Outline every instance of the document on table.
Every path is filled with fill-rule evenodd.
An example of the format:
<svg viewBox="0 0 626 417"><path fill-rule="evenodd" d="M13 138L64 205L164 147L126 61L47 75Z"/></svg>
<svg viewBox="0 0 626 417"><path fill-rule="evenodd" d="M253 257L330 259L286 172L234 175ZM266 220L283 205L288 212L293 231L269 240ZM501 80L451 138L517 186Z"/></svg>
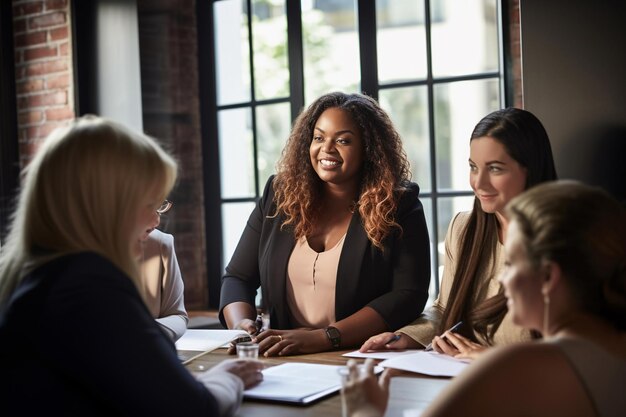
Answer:
<svg viewBox="0 0 626 417"><path fill-rule="evenodd" d="M244 391L244 398L251 399L274 401L298 404L307 404L340 390L341 386L341 380L338 371L341 366L292 362L266 368L263 372L264 379L259 385ZM383 368L377 368L375 373L381 372Z"/></svg>
<svg viewBox="0 0 626 417"><path fill-rule="evenodd" d="M378 351L369 351L365 353L359 352L358 350L351 352L346 353L341 356L353 358L360 358L364 359L368 358L379 359L390 359L396 357L414 353L422 351L418 349L408 349L406 350L400 350Z"/></svg>
<svg viewBox="0 0 626 417"><path fill-rule="evenodd" d="M240 337L250 337L245 331L239 330L211 329L188 329L182 337L176 341L176 349L180 351L196 351L200 353L185 357L188 355L180 355L184 364L206 353L210 352L235 340Z"/></svg>
<svg viewBox="0 0 626 417"><path fill-rule="evenodd" d="M414 353L399 356L382 361L379 366L386 368L392 368L429 375L434 376L454 377L459 374L469 365L470 361L453 358L453 357L435 352L418 351Z"/></svg>

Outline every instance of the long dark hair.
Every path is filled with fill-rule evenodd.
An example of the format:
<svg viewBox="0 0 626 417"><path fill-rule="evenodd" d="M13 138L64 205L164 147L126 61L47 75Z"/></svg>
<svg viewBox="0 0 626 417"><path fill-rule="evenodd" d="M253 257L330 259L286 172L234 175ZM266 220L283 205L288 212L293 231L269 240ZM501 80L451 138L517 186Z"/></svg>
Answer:
<svg viewBox="0 0 626 417"><path fill-rule="evenodd" d="M506 300L502 292L475 305L474 295L478 292L482 280L479 274L481 270L485 271L490 259L494 259L498 241L498 230L499 226L495 213L486 213L482 210L479 199L475 198L469 221L461 236L457 263L449 298L441 320L439 331L440 335L460 320L464 322L465 335L475 340L474 331L479 334L490 344L507 311ZM500 142L511 157L527 170L526 189L543 182L557 179L549 138L544 127L537 117L525 110L514 108L506 108L491 113L483 118L473 130L470 141L477 138L488 136Z"/></svg>

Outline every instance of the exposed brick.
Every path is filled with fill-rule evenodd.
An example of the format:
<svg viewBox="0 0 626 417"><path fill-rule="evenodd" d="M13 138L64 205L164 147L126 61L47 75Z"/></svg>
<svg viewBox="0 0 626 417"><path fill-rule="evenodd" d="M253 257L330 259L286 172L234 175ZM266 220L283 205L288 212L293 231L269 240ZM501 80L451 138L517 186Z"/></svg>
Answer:
<svg viewBox="0 0 626 417"><path fill-rule="evenodd" d="M42 75L54 73L68 70L68 64L67 60L63 59L64 60L57 60L45 62L27 64L24 68L25 68L25 75L27 76Z"/></svg>
<svg viewBox="0 0 626 417"><path fill-rule="evenodd" d="M60 125L56 123L46 123L39 126L26 127L27 134L28 139L39 139L47 137L52 131Z"/></svg>
<svg viewBox="0 0 626 417"><path fill-rule="evenodd" d="M50 39L53 41L67 39L69 31L67 26L63 27L62 27L50 30Z"/></svg>
<svg viewBox="0 0 626 417"><path fill-rule="evenodd" d="M28 79L28 80L21 82L16 83L16 92L19 94L30 93L43 90L44 86L44 79Z"/></svg>
<svg viewBox="0 0 626 417"><path fill-rule="evenodd" d="M45 8L47 11L52 10L56 10L63 9L67 8L67 4L68 4L67 0L47 0L45 3Z"/></svg>
<svg viewBox="0 0 626 417"><path fill-rule="evenodd" d="M29 112L18 113L18 121L20 126L24 126L29 125L40 123L44 120L44 115L43 111L27 111Z"/></svg>
<svg viewBox="0 0 626 417"><path fill-rule="evenodd" d="M39 44L45 43L47 40L47 31L39 31L35 32L26 33L19 35L15 36L15 47L33 46Z"/></svg>
<svg viewBox="0 0 626 417"><path fill-rule="evenodd" d="M24 138L19 144L19 152L22 157L22 166L24 166L24 163L30 160L34 155L38 149L42 142L43 141L33 141L27 140L27 129L20 129L20 137Z"/></svg>
<svg viewBox="0 0 626 417"><path fill-rule="evenodd" d="M14 53L15 64L18 64L22 62L22 51L20 50L15 50ZM16 76L17 78L17 73Z"/></svg>
<svg viewBox="0 0 626 417"><path fill-rule="evenodd" d="M46 120L52 121L67 120L74 119L75 115L74 111L69 107L62 107L58 108L54 108L45 110Z"/></svg>
<svg viewBox="0 0 626 417"><path fill-rule="evenodd" d="M59 92L39 94L28 96L18 97L18 109L22 110L25 109L30 109L43 106L56 105L67 104L67 91L57 91Z"/></svg>
<svg viewBox="0 0 626 417"><path fill-rule="evenodd" d="M24 61L30 61L45 58L53 57L57 56L58 50L57 46L44 46L46 47L41 47L29 49L24 50Z"/></svg>
<svg viewBox="0 0 626 417"><path fill-rule="evenodd" d="M65 42L65 43L59 45L59 54L62 56L68 56L69 52L69 42Z"/></svg>
<svg viewBox="0 0 626 417"><path fill-rule="evenodd" d="M13 15L17 17L17 16L21 16L35 14L39 13L43 11L43 1L39 1L35 2L31 2L19 4L13 7Z"/></svg>
<svg viewBox="0 0 626 417"><path fill-rule="evenodd" d="M45 28L60 25L66 23L66 13L62 12L52 12L54 13L43 14L39 16L33 17L29 19L29 28Z"/></svg>
<svg viewBox="0 0 626 417"><path fill-rule="evenodd" d="M46 87L51 90L54 89L65 88L70 86L70 75L66 73L60 75L47 77Z"/></svg>

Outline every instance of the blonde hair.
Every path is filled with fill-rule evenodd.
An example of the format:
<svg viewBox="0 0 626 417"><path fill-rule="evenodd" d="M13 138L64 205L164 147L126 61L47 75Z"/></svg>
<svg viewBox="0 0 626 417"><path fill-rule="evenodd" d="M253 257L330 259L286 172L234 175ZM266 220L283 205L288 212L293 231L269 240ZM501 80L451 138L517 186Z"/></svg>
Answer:
<svg viewBox="0 0 626 417"><path fill-rule="evenodd" d="M51 260L67 254L88 251L95 252L107 258L130 277L140 291L137 262L133 253L134 239L128 234L134 229L139 209L150 198L159 197L162 201L172 189L177 177L177 163L152 139L142 134L134 132L117 123L95 116L85 116L74 121L70 126L56 130L49 135L23 173L23 184L6 243L0 254L0 304L6 302L23 277L35 268Z"/></svg>

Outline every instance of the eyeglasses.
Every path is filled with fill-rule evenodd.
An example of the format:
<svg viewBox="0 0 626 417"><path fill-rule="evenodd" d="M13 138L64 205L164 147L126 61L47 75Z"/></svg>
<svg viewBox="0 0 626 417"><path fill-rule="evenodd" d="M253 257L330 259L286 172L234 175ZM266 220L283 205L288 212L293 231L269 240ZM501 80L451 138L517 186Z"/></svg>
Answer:
<svg viewBox="0 0 626 417"><path fill-rule="evenodd" d="M173 204L172 202L168 200L164 200L160 207L157 208L156 211L159 215L165 214L167 212L172 208Z"/></svg>

